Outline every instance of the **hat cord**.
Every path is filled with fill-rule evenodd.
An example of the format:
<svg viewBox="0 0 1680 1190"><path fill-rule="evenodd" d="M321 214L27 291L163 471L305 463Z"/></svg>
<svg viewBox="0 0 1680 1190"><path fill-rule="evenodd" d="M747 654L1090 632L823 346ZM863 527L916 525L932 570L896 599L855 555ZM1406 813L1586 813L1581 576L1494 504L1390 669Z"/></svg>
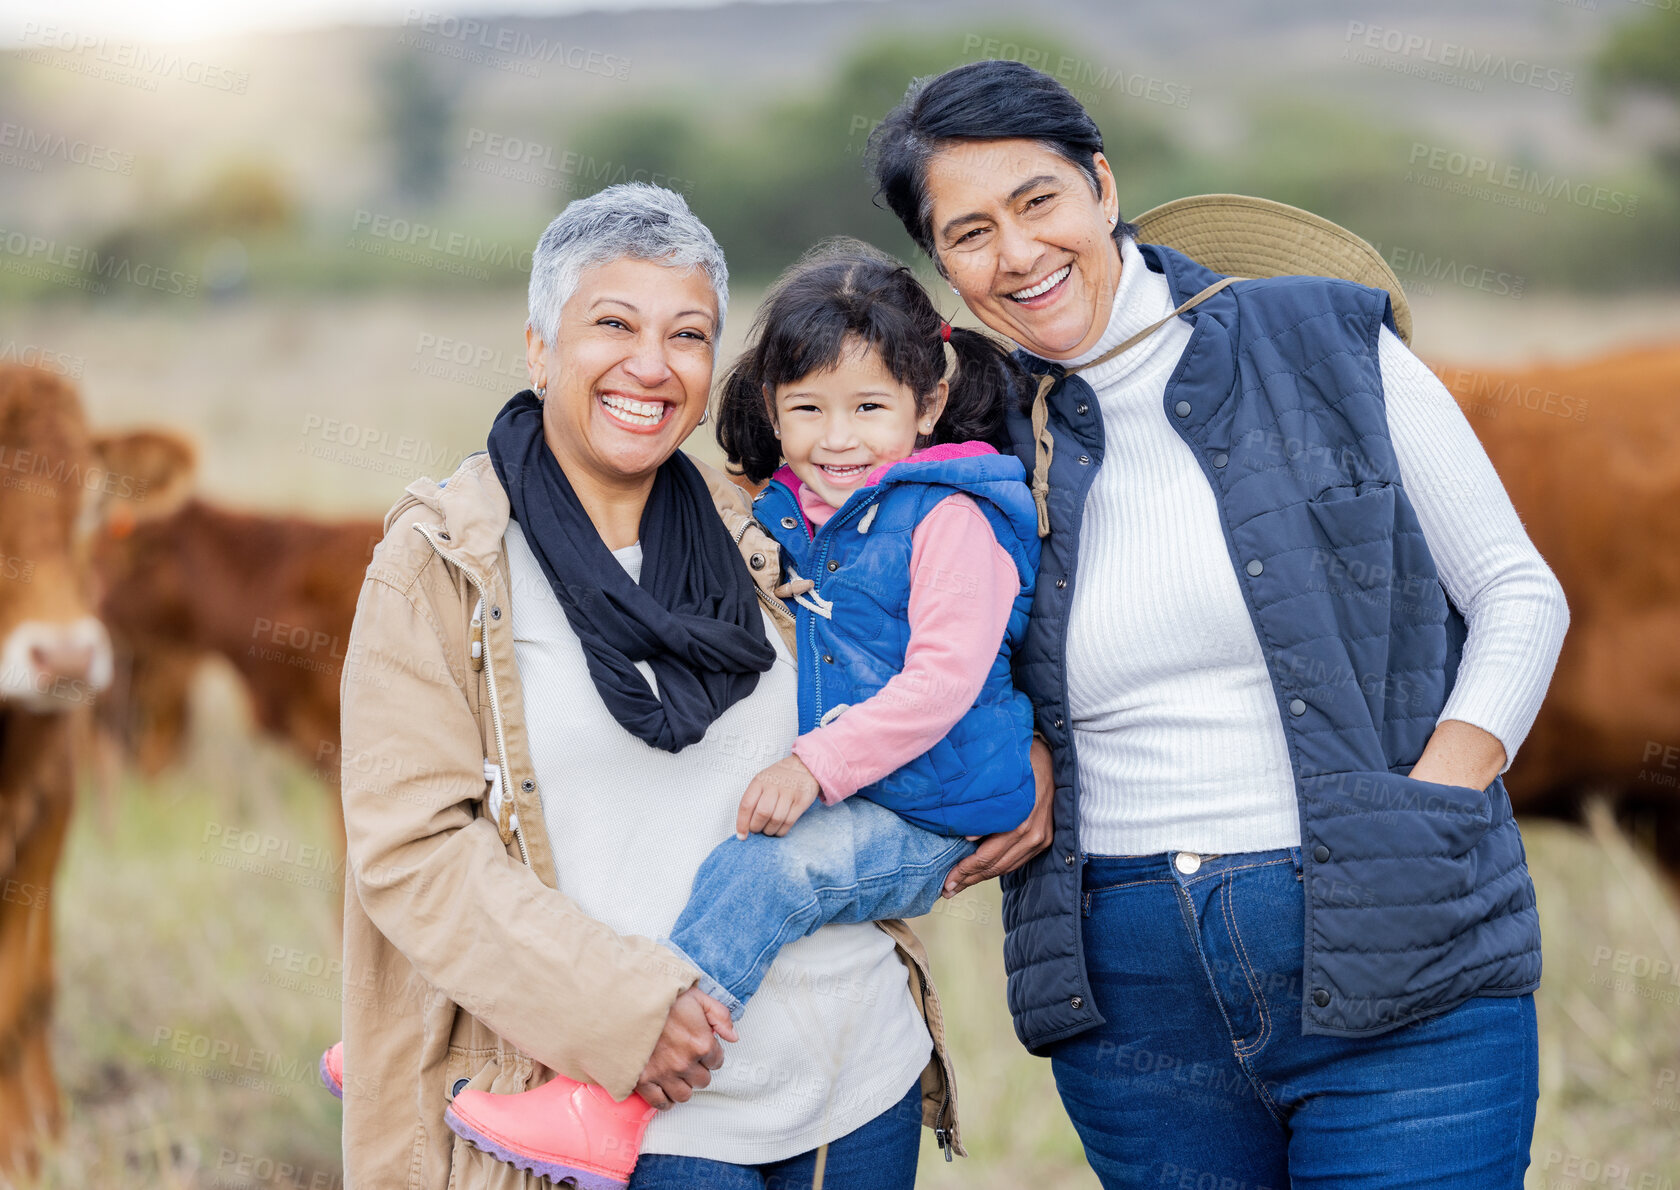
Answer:
<svg viewBox="0 0 1680 1190"><path fill-rule="evenodd" d="M1050 531L1048 507L1048 477L1053 456L1054 442L1048 427L1047 395L1060 379L1107 362L1140 343L1180 315L1211 297L1240 278L1228 276L1206 287L1188 299L1168 315L1133 335L1096 359L1064 371L1061 377L1048 373L1040 377L1032 406L1031 420L1035 449L1035 463L1031 483L1031 489L1037 510L1039 538L1047 537Z"/></svg>

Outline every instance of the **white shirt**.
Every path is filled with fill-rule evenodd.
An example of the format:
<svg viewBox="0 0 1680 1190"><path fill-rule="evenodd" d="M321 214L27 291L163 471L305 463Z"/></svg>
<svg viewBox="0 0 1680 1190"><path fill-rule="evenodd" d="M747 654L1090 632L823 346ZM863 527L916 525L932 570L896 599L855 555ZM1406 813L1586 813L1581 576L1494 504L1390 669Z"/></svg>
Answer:
<svg viewBox="0 0 1680 1190"><path fill-rule="evenodd" d="M584 653L517 522L510 522L505 539L509 559L515 645L531 752L560 890L620 934L668 936L686 902L698 866L715 845L733 834L739 802L750 776L789 753L797 732L797 669L773 624L764 623L778 659L749 695L720 715L702 740L673 755L644 743L612 719L588 675ZM926 1066L933 1046L890 937L873 924L831 925L784 947L736 1025L741 1041L724 1044L725 1062L707 1089L654 1118L642 1150L751 1165L791 1157L846 1134L897 1103ZM633 578L640 578L641 549L637 544L614 553ZM637 665L652 684L651 666Z"/></svg>
<svg viewBox="0 0 1680 1190"><path fill-rule="evenodd" d="M1117 358L1079 374L1094 390L1103 420L1105 456L1086 498L1066 647L1068 696L1080 772L1080 845L1087 853L1133 855L1183 849L1211 855L1299 845L1298 803L1276 697L1227 548L1212 487L1162 409L1166 385L1191 336L1189 323L1175 320ZM1468 621L1468 636L1455 685L1440 716L1472 723L1501 739L1509 761L1532 724L1552 674L1568 618L1560 587L1529 540L1488 458L1449 391L1386 327L1380 334L1379 356L1390 434L1404 484L1447 593ZM1127 237L1111 320L1101 340L1068 367L1096 358L1174 309L1170 288Z"/></svg>

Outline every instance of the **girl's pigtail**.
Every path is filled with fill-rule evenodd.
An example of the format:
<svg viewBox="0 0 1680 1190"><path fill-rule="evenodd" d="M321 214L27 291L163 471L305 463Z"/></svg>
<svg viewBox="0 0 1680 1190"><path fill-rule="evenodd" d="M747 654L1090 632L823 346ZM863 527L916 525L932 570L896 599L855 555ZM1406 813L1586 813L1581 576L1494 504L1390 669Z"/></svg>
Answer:
<svg viewBox="0 0 1680 1190"><path fill-rule="evenodd" d="M952 325L948 342L956 358L956 368L950 379L947 404L933 431L933 442L985 441L1006 454L1011 448L1005 424L1005 411L1017 402L1028 377L999 341L984 333Z"/></svg>
<svg viewBox="0 0 1680 1190"><path fill-rule="evenodd" d="M749 350L738 359L723 381L717 409L715 438L730 465L739 469L755 485L769 479L782 463L780 445L769 416L755 364L754 353Z"/></svg>

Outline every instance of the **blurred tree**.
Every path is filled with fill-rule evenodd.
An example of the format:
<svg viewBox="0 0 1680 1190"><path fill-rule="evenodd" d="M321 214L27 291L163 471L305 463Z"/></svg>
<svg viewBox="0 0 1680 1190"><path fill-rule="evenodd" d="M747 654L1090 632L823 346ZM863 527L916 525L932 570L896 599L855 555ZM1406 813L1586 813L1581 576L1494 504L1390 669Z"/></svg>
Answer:
<svg viewBox="0 0 1680 1190"><path fill-rule="evenodd" d="M256 233L280 230L291 226L297 215L296 201L288 186L272 166L259 162L244 161L227 164L213 176L199 195L182 210L180 220L198 233Z"/></svg>
<svg viewBox="0 0 1680 1190"><path fill-rule="evenodd" d="M710 121L693 96L633 111L608 114L582 127L570 141L581 169L619 161L631 176L665 175L683 181L692 207L716 233L738 278L765 280L819 240L842 233L868 240L920 267L925 264L894 216L872 203L873 184L863 164L868 135L914 81L975 59L965 48L988 43L1030 45L1048 61L1075 60L1072 49L1035 32L1031 37L1006 31L979 35L914 38L898 35L861 42L842 60L833 80L806 93L774 97L746 119ZM1178 157L1155 112L1119 87L1120 72L1088 70L1101 84L1084 98L1105 135L1109 154L1128 179L1156 177ZM605 176L585 193L618 178Z"/></svg>
<svg viewBox="0 0 1680 1190"><path fill-rule="evenodd" d="M442 196L449 179L450 150L448 144L459 99L459 86L443 78L416 51L398 52L380 58L375 65L378 101L382 123L393 153L393 178L398 194L421 203L432 203Z"/></svg>
<svg viewBox="0 0 1680 1190"><path fill-rule="evenodd" d="M1603 119L1617 102L1637 92L1656 96L1665 104L1669 117L1652 146L1652 157L1661 175L1661 193L1648 195L1644 213L1634 234L1626 236L1628 253L1620 259L1632 262L1634 272L1644 272L1672 286L1676 269L1680 267L1680 12L1671 2L1665 7L1653 7L1615 28L1596 57L1591 107ZM1601 271L1603 256L1599 257L1594 271Z"/></svg>
<svg viewBox="0 0 1680 1190"><path fill-rule="evenodd" d="M1676 115L1680 115L1680 11L1672 7L1650 8L1636 18L1616 27L1596 58L1594 74L1597 86L1593 105L1602 116L1610 103L1634 91L1653 93L1667 100ZM1656 158L1673 179L1680 183L1680 119L1671 126L1668 140L1656 147Z"/></svg>

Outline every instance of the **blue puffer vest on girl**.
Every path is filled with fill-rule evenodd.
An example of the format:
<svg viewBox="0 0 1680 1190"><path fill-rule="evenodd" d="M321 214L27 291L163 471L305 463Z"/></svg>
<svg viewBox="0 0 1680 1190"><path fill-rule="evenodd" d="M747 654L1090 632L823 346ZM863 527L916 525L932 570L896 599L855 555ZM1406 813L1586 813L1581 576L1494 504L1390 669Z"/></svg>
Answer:
<svg viewBox="0 0 1680 1190"><path fill-rule="evenodd" d="M1032 733L1031 703L1013 685L1010 664L1026 633L1040 549L1034 504L1019 460L993 452L954 457L952 448L937 448L892 465L876 484L856 490L813 536L791 487L775 478L755 498L755 516L781 546L785 579L812 579L815 588L792 601L799 639L799 730L806 733L874 694L903 669L910 634L908 617L913 531L938 503L957 492L973 498L1016 565L1021 581L1001 647L976 701L949 733L926 753L858 793L925 829L948 835L979 835L1011 830L1024 820L1036 801L1029 755ZM956 573L924 576L925 581L972 586L974 576Z"/></svg>
<svg viewBox="0 0 1680 1190"><path fill-rule="evenodd" d="M1520 835L1501 779L1478 790L1410 778L1452 687L1466 634L1465 620L1448 600L1399 472L1388 431L1377 345L1381 327L1393 324L1386 292L1334 279L1294 276L1241 281L1181 315L1194 330L1164 393L1161 413L1192 452L1215 496L1229 555L1269 671L1294 776L1301 822L1305 919L1300 1023L1304 1034L1372 1035L1451 1008L1473 996L1518 996L1536 987L1541 967L1539 920ZM1103 575L1077 573L1085 495L1104 460L1103 425L1096 396L1083 378L1021 351L1016 358L1037 376L1054 375L1047 411L1054 440L1041 594L1016 669L1054 754L1057 784L1052 848L1002 879L1008 998L1018 1035L1035 1053L1099 1023L1083 958L1077 762L1066 681L1068 615L1078 582L1103 582ZM1179 304L1219 276L1171 248L1140 244L1146 266L1165 275ZM1030 463L1035 448L1027 414L1012 409L1008 427L1017 455Z"/></svg>

